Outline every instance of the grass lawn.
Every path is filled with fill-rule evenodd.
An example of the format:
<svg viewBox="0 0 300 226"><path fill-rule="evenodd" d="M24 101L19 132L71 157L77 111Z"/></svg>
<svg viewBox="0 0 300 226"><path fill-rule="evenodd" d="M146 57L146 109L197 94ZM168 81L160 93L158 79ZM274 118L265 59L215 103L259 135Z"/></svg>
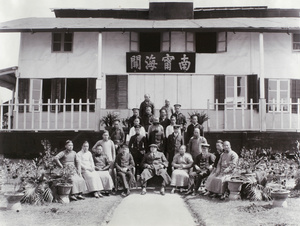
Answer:
<svg viewBox="0 0 300 226"><path fill-rule="evenodd" d="M199 225L214 226L224 226L226 225L235 226L272 225L284 226L289 225L300 225L300 198L288 198L288 208L272 208L272 202L265 202L261 201L251 202L247 200L243 201L242 200L232 201L221 201L218 199L212 199L208 197L196 195L198 196L188 196L184 198L191 211L198 220Z"/></svg>
<svg viewBox="0 0 300 226"><path fill-rule="evenodd" d="M22 205L22 209L20 212L12 211L7 211L5 207L5 198L1 195L0 204L0 225L3 226L38 226L42 225L47 226L62 226L87 225L99 225L104 224L106 220L108 220L114 209L121 201L123 199L118 195L116 196L111 196L98 199L90 197L88 197L84 200L69 203L69 204L52 203L48 205L39 206L29 205Z"/></svg>

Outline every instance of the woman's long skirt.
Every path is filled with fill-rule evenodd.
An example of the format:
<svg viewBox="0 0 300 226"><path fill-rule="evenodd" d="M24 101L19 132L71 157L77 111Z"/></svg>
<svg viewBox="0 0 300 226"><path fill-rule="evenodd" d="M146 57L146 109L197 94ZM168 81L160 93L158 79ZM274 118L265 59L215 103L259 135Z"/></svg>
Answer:
<svg viewBox="0 0 300 226"><path fill-rule="evenodd" d="M109 171L96 171L102 182L103 188L103 190L112 190L114 188L114 184L111 176L109 173Z"/></svg>
<svg viewBox="0 0 300 226"><path fill-rule="evenodd" d="M91 171L85 171L81 173L84 179L87 186L88 193L89 192L91 192L103 190L103 187L102 182L97 172L98 171L89 172Z"/></svg>
<svg viewBox="0 0 300 226"><path fill-rule="evenodd" d="M183 170L177 169L172 172L171 182L171 186L175 186L180 187L188 186L189 180L189 176L187 172Z"/></svg>

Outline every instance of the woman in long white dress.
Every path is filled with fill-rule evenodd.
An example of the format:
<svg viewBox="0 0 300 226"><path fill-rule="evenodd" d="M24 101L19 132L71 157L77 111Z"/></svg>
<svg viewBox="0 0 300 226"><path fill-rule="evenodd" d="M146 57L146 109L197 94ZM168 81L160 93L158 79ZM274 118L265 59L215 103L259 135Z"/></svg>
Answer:
<svg viewBox="0 0 300 226"><path fill-rule="evenodd" d="M98 175L99 174L95 171L95 167L92 155L90 151L88 150L89 148L89 142L85 141L82 146L81 152L80 150L77 154L77 155L80 160L82 175L85 181L87 186L88 192L93 192L94 197L98 198L103 196L100 192L103 188L102 182Z"/></svg>
<svg viewBox="0 0 300 226"><path fill-rule="evenodd" d="M172 173L171 182L171 186L173 186L173 190L172 188L171 193L175 192L176 187L184 187L188 185L189 181L189 176L188 172L192 166L193 162L192 156L188 153L186 153L186 146L182 145L179 150L179 153L174 156L172 164L174 170Z"/></svg>
<svg viewBox="0 0 300 226"><path fill-rule="evenodd" d="M95 150L94 153L93 157L96 171L102 182L103 186L104 189L103 189L106 194L109 195L110 191L114 188L114 184L111 176L109 172L109 170L111 163L106 155L103 150L102 146L100 145L98 145Z"/></svg>

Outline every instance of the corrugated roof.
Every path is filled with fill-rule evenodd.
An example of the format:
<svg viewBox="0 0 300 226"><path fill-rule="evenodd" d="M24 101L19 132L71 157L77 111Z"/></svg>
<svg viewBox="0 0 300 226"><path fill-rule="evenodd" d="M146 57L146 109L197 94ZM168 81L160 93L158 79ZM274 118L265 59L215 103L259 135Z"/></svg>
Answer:
<svg viewBox="0 0 300 226"><path fill-rule="evenodd" d="M65 29L72 31L114 31L137 30L164 30L168 29L173 30L195 30L199 31L206 30L222 30L245 31L255 31L278 32L296 32L300 31L300 18L225 18L173 20L146 20L124 19L98 18L25 18L16 20L0 23L0 32L24 32L49 31Z"/></svg>

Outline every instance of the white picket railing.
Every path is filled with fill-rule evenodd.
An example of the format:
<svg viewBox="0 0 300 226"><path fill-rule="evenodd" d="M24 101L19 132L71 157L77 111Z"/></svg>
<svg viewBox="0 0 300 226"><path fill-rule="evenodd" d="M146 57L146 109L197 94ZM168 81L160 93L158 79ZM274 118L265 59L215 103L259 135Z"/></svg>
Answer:
<svg viewBox="0 0 300 226"><path fill-rule="evenodd" d="M207 124L207 131L262 131L263 129L262 123L265 123L266 131L300 131L300 99L298 99L296 103L293 103L291 99L287 102L282 101L278 102L274 100L268 103L265 103L261 101L258 103L253 103L253 100L251 98L250 103L240 102L237 104L228 103L225 98L224 103L219 103L217 99L215 103L211 103L208 99L207 104L207 113L209 117ZM264 120L261 119L262 115L259 109L266 109L267 111ZM223 106L224 110L220 110L220 106Z"/></svg>
<svg viewBox="0 0 300 226"><path fill-rule="evenodd" d="M42 100L36 101L30 101L24 100L24 103L18 103L17 99L15 103L9 102L0 104L0 110L1 114L0 119L0 130L29 130L40 131L44 130L48 131L55 130L95 130L95 103L90 103L88 99L84 104L81 99L76 103L72 98L70 103L67 103L65 99L60 104L56 98L55 103L51 103L49 98L45 104ZM7 114L3 115L4 109L7 109Z"/></svg>
<svg viewBox="0 0 300 226"><path fill-rule="evenodd" d="M49 99L46 104L40 100L35 102L31 101L28 103L25 99L24 103L12 102L5 103L0 103L0 131L40 131L89 130L98 130L100 115L106 114L106 109L96 108L96 103L90 103L88 99L84 104L81 99L76 104L73 99L69 104L64 100L60 104L57 99L53 104ZM262 101L254 104L251 99L249 103L243 102L236 104L225 99L223 104L217 100L214 102L207 101L207 109L204 109L209 116L209 120L205 123L206 131L300 131L300 98L294 104L290 99L288 103L282 101L278 103L273 100L269 104ZM131 113L128 109L118 109L121 113L122 110L125 116ZM261 109L267 109L264 120L262 118ZM199 111L203 111L200 109L187 109L182 112ZM263 128L263 123L265 123L265 130ZM3 115L4 109L7 114ZM224 109L219 110L222 105ZM20 111L20 107L25 110Z"/></svg>

